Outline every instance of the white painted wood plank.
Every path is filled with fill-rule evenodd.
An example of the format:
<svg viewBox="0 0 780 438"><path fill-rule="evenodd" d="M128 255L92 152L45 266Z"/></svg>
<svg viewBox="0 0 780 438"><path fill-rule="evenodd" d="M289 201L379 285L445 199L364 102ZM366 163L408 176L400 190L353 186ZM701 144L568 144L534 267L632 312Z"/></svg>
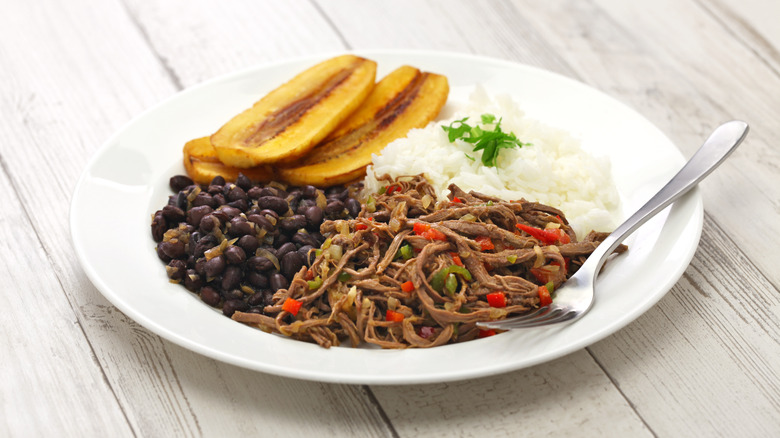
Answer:
<svg viewBox="0 0 780 438"><path fill-rule="evenodd" d="M47 255L20 202L3 168L0 172L0 203L5 211L0 217L0 269L0 306L5 310L0 322L0 353L0 436L68 436L101 435L108 431L124 436L131 433L121 408L93 355L91 345L82 332L82 327L64 294L56 276L50 269Z"/></svg>
<svg viewBox="0 0 780 438"><path fill-rule="evenodd" d="M218 3L205 0L188 1L182 0L155 2L127 0L128 11L137 22L151 45L184 87L191 86L210 78L260 64L304 55L342 51L346 49L338 34L319 12L311 2L296 0L290 2L233 0Z"/></svg>
<svg viewBox="0 0 780 438"><path fill-rule="evenodd" d="M600 436L605 437L648 437L652 434L586 351L582 350L560 359L527 369L492 377L453 383L395 387L373 387L373 391L385 410L399 436L430 436L453 437L488 436L499 437ZM451 366L459 366L455 358Z"/></svg>
<svg viewBox="0 0 780 438"><path fill-rule="evenodd" d="M777 436L780 431L780 342L780 292L770 286L724 231L708 220L704 232L707 236L683 278L659 304L627 328L589 348L657 436ZM742 272L735 272L732 266L743 266Z"/></svg>
<svg viewBox="0 0 780 438"><path fill-rule="evenodd" d="M11 41L20 34L25 37L20 45L3 44L0 53L4 67L2 133L16 140L12 148L3 147L2 155L24 207L36 213L31 220L50 258L43 264L23 259L14 260L13 270L22 273L35 272L48 265L64 291L59 311L71 309L94 351L96 359L116 396L113 409L123 409L126 414L124 429L141 436L270 435L386 436L386 428L367 395L359 387L317 384L246 371L208 359L163 341L131 321L106 302L85 277L70 246L67 224L69 195L88 158L112 132L131 117L176 91L175 81L146 43L144 36L120 3L51 3L42 11L37 4L15 3L14 17L25 17L0 30L0 41ZM123 427L106 427L89 411L81 411L56 394L57 387L44 386L42 391L25 403L42 402L40 410L71 412L76 423L98 435L114 434ZM14 427L37 420L22 411ZM72 369L84 381L90 377L88 366ZM31 330L29 342L37 342L36 337L50 336L47 332ZM28 318L22 308L11 308L15 319ZM69 354L91 358L76 349Z"/></svg>

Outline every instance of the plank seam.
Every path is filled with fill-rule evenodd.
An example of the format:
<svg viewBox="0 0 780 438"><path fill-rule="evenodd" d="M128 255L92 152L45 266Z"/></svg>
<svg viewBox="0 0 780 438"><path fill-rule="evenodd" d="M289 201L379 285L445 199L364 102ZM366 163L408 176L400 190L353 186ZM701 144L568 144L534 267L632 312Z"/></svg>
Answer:
<svg viewBox="0 0 780 438"><path fill-rule="evenodd" d="M369 400L371 404L375 407L380 418L389 430L390 434L393 438L400 438L400 436L396 430L389 417L382 406L369 386L365 385L361 385L362 390Z"/></svg>
<svg viewBox="0 0 780 438"><path fill-rule="evenodd" d="M169 78L175 87L179 91L184 89L181 79L175 72L166 58L160 53L159 53L154 45L150 36L138 18L128 6L125 1L121 1L120 3L129 17L132 24L138 31L140 35L154 56L160 63Z"/></svg>
<svg viewBox="0 0 780 438"><path fill-rule="evenodd" d="M77 312L63 284L58 271L54 269L54 276L73 314L76 319L75 323L82 334L89 348L91 358L99 370L101 374L102 379L113 396L128 426L134 437L138 436L135 429L132 424L125 409L108 377L107 373L98 359L96 351L81 322ZM56 266L52 257L44 244L40 234L35 226L30 213L25 203L21 202L21 194L18 187L13 178L3 154L0 153L0 169L6 176L17 199L23 213L35 236L35 238L49 263L52 267Z"/></svg>
<svg viewBox="0 0 780 438"><path fill-rule="evenodd" d="M593 352L590 347L586 347L585 349L592 358L596 364L602 371L607 378L608 378L612 385L626 402L637 417L653 437L658 437L657 433L653 429L640 413L637 408L627 395L623 392L618 383L611 375L603 364L599 360Z"/></svg>
<svg viewBox="0 0 780 438"><path fill-rule="evenodd" d="M324 20L337 36L347 50L353 50L353 48L348 42L344 36L339 29L323 9L322 9L317 1L310 0L311 5L316 9Z"/></svg>
<svg viewBox="0 0 780 438"><path fill-rule="evenodd" d="M760 61L764 65L777 75L780 76L780 72L760 51L756 49L744 38L739 33L734 31L726 20L713 10L711 6L700 0L695 1L713 20L721 25L723 29L750 52L754 54ZM716 2L714 2L727 18L731 20L736 25L740 27L754 38L765 49L770 52L768 55L780 59L780 53L774 50L772 44L765 40L761 34L753 28L745 23L745 21L729 10Z"/></svg>

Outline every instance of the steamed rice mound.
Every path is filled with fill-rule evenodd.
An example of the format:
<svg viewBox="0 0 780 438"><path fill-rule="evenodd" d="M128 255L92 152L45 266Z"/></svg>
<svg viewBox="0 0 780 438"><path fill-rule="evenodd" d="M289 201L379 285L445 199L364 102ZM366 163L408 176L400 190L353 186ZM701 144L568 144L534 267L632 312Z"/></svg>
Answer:
<svg viewBox="0 0 780 438"><path fill-rule="evenodd" d="M523 198L553 206L564 212L578 236L584 236L590 231L612 231L620 218L620 200L611 173L608 157L594 157L582 150L579 141L567 132L527 118L514 101L504 96L492 99L479 87L466 104L456 107L452 118L432 123L422 129L414 129L404 138L396 140L384 148L380 156L374 156L372 165L368 167L365 185L368 192L377 192L381 185L376 179L385 174L395 177L408 175L423 174L434 187L440 200L447 196L449 184L454 183L466 191L472 190L510 200ZM473 152L473 146L460 140L450 143L442 127L469 115L468 124L480 123L480 116L487 113L503 119L501 123L503 132L514 132L520 141L532 144L521 148L501 149L495 168L484 166L481 161L481 151Z"/></svg>

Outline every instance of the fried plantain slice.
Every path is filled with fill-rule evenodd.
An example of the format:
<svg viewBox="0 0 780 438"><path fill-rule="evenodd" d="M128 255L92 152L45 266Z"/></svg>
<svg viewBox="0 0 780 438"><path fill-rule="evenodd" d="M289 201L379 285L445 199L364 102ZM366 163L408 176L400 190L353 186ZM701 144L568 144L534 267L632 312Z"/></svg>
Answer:
<svg viewBox="0 0 780 438"><path fill-rule="evenodd" d="M372 154L378 154L388 143L407 134L410 129L423 127L435 118L447 100L449 89L447 78L438 74L423 72L411 67L405 66L390 73L375 86L371 96L365 101L371 106L359 109L337 130L341 135L323 142L295 166L277 168L277 174L282 180L295 185L309 184L324 187L341 184L361 177L372 158Z"/></svg>
<svg viewBox="0 0 780 438"><path fill-rule="evenodd" d="M268 166L257 166L252 168L242 169L224 165L218 158L216 151L212 145L208 136L188 141L183 148L183 159L185 168L189 176L195 183L202 184L209 184L215 176L219 175L230 181L235 181L241 172L251 180L261 182L270 181L274 179L274 174L272 169Z"/></svg>
<svg viewBox="0 0 780 438"><path fill-rule="evenodd" d="M211 142L217 152L220 161L229 166L244 168L271 163L298 159L306 154L360 106L374 86L376 71L376 62L353 55L342 55L322 62L308 69L269 93L250 108L237 115L211 136Z"/></svg>

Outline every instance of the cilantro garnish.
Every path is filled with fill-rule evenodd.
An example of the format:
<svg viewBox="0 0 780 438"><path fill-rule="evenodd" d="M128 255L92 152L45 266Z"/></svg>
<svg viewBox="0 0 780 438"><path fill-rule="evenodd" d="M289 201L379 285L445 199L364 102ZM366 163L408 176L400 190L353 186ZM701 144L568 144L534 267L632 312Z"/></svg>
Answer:
<svg viewBox="0 0 780 438"><path fill-rule="evenodd" d="M490 167L496 167L496 160L501 149L528 146L532 144L520 142L512 132L506 133L501 130L501 119L496 120L495 116L491 114L484 114L481 116L482 128L478 125L472 126L466 123L469 117L454 121L448 126L442 126L443 130L447 133L449 141L453 142L458 139L474 145L473 152L483 150L481 160L484 165ZM492 130L486 130L483 125L490 125L494 125ZM467 157L473 160L475 158L466 154Z"/></svg>

